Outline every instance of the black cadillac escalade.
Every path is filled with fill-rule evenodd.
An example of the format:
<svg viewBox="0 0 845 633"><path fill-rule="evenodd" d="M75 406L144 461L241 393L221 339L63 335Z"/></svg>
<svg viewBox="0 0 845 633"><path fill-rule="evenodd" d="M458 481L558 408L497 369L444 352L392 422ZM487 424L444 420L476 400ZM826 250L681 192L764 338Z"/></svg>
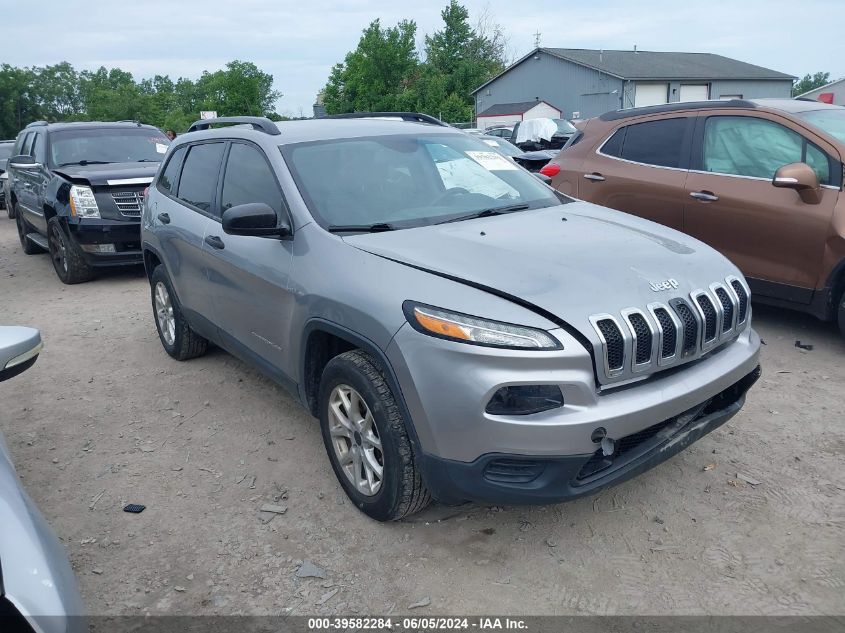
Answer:
<svg viewBox="0 0 845 633"><path fill-rule="evenodd" d="M26 255L49 251L56 272L63 283L72 284L91 280L97 268L142 263L140 243L140 220L145 188L149 185L170 142L158 128L134 122L108 122L58 123L34 122L19 133L8 166L10 211L15 218L22 247Z"/></svg>

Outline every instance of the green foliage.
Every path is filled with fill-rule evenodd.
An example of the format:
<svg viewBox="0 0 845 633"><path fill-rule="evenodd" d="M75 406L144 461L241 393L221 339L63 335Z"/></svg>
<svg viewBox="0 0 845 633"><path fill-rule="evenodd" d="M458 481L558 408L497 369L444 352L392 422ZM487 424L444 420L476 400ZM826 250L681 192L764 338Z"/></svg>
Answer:
<svg viewBox="0 0 845 633"><path fill-rule="evenodd" d="M200 110L215 110L221 115L273 115L273 105L282 94L272 88L273 76L261 71L254 63L235 60L227 64L225 68L214 72L206 72L196 81L180 77L175 83L168 75L157 75L137 82L130 73L117 68L78 72L67 62L43 67L17 68L4 63L0 68L0 139L13 138L22 127L35 120L136 120L181 132L198 119Z"/></svg>
<svg viewBox="0 0 845 633"><path fill-rule="evenodd" d="M830 72L817 72L812 75L808 74L794 84L792 91L792 96L798 96L812 90L823 86L830 83Z"/></svg>
<svg viewBox="0 0 845 633"><path fill-rule="evenodd" d="M451 1L441 13L444 25L442 29L425 37L425 61L420 61L415 46L416 24L410 21L402 21L395 27L383 28L377 19L364 30L356 49L347 54L344 61L334 66L323 93L323 102L329 114L359 111L421 111L454 123L473 119L473 101L471 91L505 68L505 39L500 28L492 27L483 19L474 27L469 24L469 11L455 0Z"/></svg>

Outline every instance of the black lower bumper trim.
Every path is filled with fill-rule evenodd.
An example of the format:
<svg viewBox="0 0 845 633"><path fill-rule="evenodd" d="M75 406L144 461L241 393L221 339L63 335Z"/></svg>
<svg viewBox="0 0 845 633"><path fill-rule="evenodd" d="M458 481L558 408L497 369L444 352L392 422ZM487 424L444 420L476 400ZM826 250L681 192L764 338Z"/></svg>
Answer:
<svg viewBox="0 0 845 633"><path fill-rule="evenodd" d="M555 456L534 456L503 454L486 454L469 463L450 460L423 453L420 457L420 464L426 484L433 497L442 503L455 504L467 501L500 504L542 504L563 501L591 494L629 479L650 469L680 452L699 439L730 420L742 408L748 390L761 375L759 367L710 400L697 417L667 436L662 434L659 442L645 443L640 451L629 451L622 459L605 469L585 478L581 470L594 458L594 454ZM510 482L503 475L503 464L514 465L517 475L532 469L540 474L526 482L525 477L515 476ZM488 477L491 467L499 474L496 478ZM524 468L517 467L524 462Z"/></svg>
<svg viewBox="0 0 845 633"><path fill-rule="evenodd" d="M104 267L143 264L143 255L141 250L140 229L140 220L133 220L122 221L105 219L101 220L91 219L85 219L75 223L69 223L68 227L71 237L80 245L114 244L115 252L108 253L102 252L89 252L82 249L82 256L88 264L95 267Z"/></svg>

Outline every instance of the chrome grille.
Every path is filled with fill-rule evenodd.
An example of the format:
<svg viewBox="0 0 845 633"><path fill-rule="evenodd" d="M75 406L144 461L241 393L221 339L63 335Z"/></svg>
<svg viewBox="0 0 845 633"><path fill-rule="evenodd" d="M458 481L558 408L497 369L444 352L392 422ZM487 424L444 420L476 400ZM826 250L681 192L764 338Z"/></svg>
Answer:
<svg viewBox="0 0 845 633"><path fill-rule="evenodd" d="M722 282L717 282L704 289L695 290L686 297L673 297L665 303L651 303L646 310L631 307L623 310L618 314L600 314L591 316L590 320L601 343L597 345L598 363L604 366L604 382L617 382L633 378L644 372L651 372L698 358L722 343L739 335L747 325L750 308L750 295L744 282L736 277L728 277Z"/></svg>
<svg viewBox="0 0 845 633"><path fill-rule="evenodd" d="M140 216L141 212L141 208L143 201L143 194L140 192L113 192L111 195L118 209L123 215L130 216Z"/></svg>

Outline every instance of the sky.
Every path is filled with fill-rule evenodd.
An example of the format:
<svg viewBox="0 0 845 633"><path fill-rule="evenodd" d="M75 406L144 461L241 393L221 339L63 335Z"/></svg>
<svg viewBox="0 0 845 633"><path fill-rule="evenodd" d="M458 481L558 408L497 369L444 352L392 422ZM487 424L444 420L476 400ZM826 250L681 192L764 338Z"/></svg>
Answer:
<svg viewBox="0 0 845 633"><path fill-rule="evenodd" d="M223 2L216 0L48 0L37 12L30 3L10 2L3 10L3 39L0 45L0 61L20 66L41 66L67 60L79 70L117 66L132 73L137 80L157 74L197 78L204 70L215 71L234 59L251 61L274 77L274 87L283 93L276 106L279 114L310 116L317 92L324 86L331 68L356 46L362 31L373 19L380 18L383 27L407 18L417 22L420 51L424 35L442 27L440 12L448 0L417 0L412 3L383 0L230 0ZM845 12L842 0L585 0L463 0L473 21L484 12L505 29L511 59L518 59L532 50L537 32L542 46L569 48L628 49L716 53L797 76L828 70L833 78L845 77Z"/></svg>

